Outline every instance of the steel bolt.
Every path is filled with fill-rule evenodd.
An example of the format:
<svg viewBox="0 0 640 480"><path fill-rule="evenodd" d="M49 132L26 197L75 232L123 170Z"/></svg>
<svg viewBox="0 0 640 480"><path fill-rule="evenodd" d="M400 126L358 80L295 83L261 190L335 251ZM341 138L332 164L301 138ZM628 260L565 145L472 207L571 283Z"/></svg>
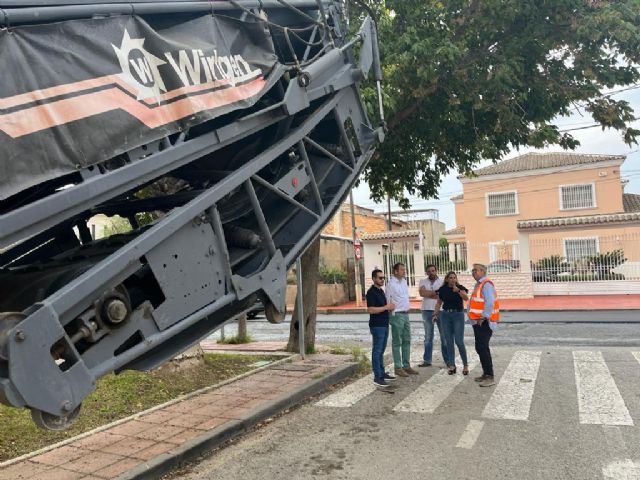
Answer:
<svg viewBox="0 0 640 480"><path fill-rule="evenodd" d="M127 306L122 300L118 299L114 299L109 302L107 306L106 311L108 317L111 322L117 323L122 322L126 317L128 313Z"/></svg>
<svg viewBox="0 0 640 480"><path fill-rule="evenodd" d="M211 255L215 255L215 250L213 246L212 246L210 247L209 248L209 254Z"/></svg>
<svg viewBox="0 0 640 480"><path fill-rule="evenodd" d="M17 332L16 330L15 337L16 341L21 342L25 340L26 339L26 335L23 330L18 330Z"/></svg>

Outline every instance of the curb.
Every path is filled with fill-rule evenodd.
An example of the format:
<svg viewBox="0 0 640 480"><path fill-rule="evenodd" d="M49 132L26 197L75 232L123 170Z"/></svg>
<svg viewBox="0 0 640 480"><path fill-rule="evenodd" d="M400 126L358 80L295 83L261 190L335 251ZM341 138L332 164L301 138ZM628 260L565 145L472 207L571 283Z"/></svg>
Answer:
<svg viewBox="0 0 640 480"><path fill-rule="evenodd" d="M560 312L570 312L574 313L595 312L635 312L638 310L630 308L610 309L559 309L561 308L553 309L544 308L534 309L524 309L513 308L509 309L500 309L502 313L506 312L510 313L519 312L543 312L547 313ZM366 314L366 309L317 309L317 314L327 315L338 314ZM412 309L408 312L411 314L421 314L421 309Z"/></svg>
<svg viewBox="0 0 640 480"><path fill-rule="evenodd" d="M229 422L188 441L170 452L161 455L117 477L116 480L138 480L157 479L184 463L194 459L214 449L232 438L247 432L262 420L273 416L288 408L296 405L308 398L322 392L329 386L340 382L352 376L357 369L357 364L350 363L334 370L329 374L319 379L310 381L301 385L292 391L270 401L245 415L240 419Z"/></svg>

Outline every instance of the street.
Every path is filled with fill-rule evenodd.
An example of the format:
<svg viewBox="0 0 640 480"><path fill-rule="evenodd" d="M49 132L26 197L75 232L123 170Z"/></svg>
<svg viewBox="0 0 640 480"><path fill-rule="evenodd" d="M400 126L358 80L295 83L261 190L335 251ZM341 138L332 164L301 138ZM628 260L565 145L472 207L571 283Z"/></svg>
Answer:
<svg viewBox="0 0 640 480"><path fill-rule="evenodd" d="M567 348L563 347L523 348L502 346L493 349L498 386L480 389L472 378L480 373L474 353L469 363L473 368L469 377L447 375L437 360L434 367L421 369L419 375L397 380L397 391L392 395L373 389L369 378L365 377L311 402L254 432L232 445L215 453L191 469L184 478L191 480L218 479L296 479L319 478L346 479L402 479L425 478L454 479L639 479L640 473L640 348Z"/></svg>
<svg viewBox="0 0 640 480"><path fill-rule="evenodd" d="M471 371L469 376L447 375L436 346L433 367L419 368L419 375L396 379L393 395L374 389L369 375L341 386L268 424L183 471L187 480L224 479L397 479L429 478L448 479L596 479L615 480L640 479L640 320L637 312L515 313L507 314L492 342L497 386L480 389L473 378L481 373L471 337L465 337ZM368 348L366 315L329 315L318 317L318 342L326 344L359 344ZM249 324L250 333L259 340L285 339L290 324L270 325L258 319ZM412 361L417 364L421 355L422 326L414 314Z"/></svg>
<svg viewBox="0 0 640 480"><path fill-rule="evenodd" d="M640 345L640 312L636 310L619 311L547 312L506 312L500 323L500 327L492 339L492 345L506 345L631 346ZM318 315L316 338L318 344L333 345L343 344L368 346L370 339L368 327L368 314L333 315ZM288 339L290 315L281 325L269 324L262 315L248 323L248 330L254 340L279 341ZM411 314L413 341L417 343L423 341L423 328L420 314ZM235 335L236 325L232 323L225 327L225 335ZM466 328L467 344L473 345L473 334L470 328ZM220 335L219 331L213 334L211 338L217 339Z"/></svg>

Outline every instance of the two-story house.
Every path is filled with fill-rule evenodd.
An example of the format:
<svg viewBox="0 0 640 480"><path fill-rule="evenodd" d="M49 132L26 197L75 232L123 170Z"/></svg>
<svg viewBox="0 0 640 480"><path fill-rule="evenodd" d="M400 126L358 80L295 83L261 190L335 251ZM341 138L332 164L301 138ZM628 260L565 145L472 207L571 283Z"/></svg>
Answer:
<svg viewBox="0 0 640 480"><path fill-rule="evenodd" d="M543 258L558 254L569 263L585 257L621 249L629 261L640 261L640 195L624 194L624 182L621 178L620 168L627 157L620 155L595 155L564 153L529 153L475 170L473 177L460 177L464 193L451 199L455 203L456 227L443 233L450 243L452 252L467 257L471 262L508 264L512 261L528 259L526 268Z"/></svg>

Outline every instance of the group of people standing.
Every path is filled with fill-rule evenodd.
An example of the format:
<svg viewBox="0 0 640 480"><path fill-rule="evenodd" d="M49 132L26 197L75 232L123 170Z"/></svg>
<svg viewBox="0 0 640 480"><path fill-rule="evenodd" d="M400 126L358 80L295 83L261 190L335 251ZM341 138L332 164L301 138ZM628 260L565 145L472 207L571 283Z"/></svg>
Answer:
<svg viewBox="0 0 640 480"><path fill-rule="evenodd" d="M474 330L475 345L484 373L475 379L483 387L495 386L492 360L489 343L500 316L499 303L493 282L487 278L485 265L474 264L471 273L476 282L472 292L458 283L456 272L448 272L443 279L438 276L436 265L427 265L427 277L419 282L419 294L423 298L421 310L425 334L423 360L418 367L432 367L434 324L438 329L441 341L441 352L449 375L456 375L455 347L457 347L463 366L462 375L468 375L469 371L467 352L464 343L465 310L464 302L468 302L466 311ZM372 365L375 386L387 389L396 376L406 377L419 374L410 364L411 334L409 315L410 307L409 291L406 279L406 265L397 262L393 267L391 277L384 289L385 275L379 268L372 272L373 285L366 294L370 330L372 335ZM393 360L395 376L385 371L383 358L391 326Z"/></svg>

